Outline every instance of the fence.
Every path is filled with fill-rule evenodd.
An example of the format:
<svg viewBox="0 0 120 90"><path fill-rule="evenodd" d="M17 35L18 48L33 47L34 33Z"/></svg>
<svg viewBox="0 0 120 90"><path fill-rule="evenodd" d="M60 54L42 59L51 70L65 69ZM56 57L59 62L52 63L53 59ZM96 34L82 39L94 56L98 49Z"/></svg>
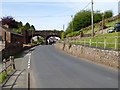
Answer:
<svg viewBox="0 0 120 90"><path fill-rule="evenodd" d="M113 49L117 50L120 49L120 36L108 36L104 37L100 36L102 37L97 37L93 38L89 37L85 38L82 38L78 40L67 40L68 43L74 44L78 44L86 46L99 48L108 49Z"/></svg>
<svg viewBox="0 0 120 90"><path fill-rule="evenodd" d="M15 57L11 56L7 59L4 59L2 63L2 70L0 72L1 75L3 72L7 75L11 72L8 71L12 71L8 69L13 69L11 70L15 69L15 65L14 58Z"/></svg>

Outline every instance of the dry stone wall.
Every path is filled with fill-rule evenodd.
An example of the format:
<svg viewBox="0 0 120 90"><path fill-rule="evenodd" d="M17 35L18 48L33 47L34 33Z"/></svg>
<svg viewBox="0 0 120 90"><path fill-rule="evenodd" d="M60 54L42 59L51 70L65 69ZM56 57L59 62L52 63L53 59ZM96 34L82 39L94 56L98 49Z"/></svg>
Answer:
<svg viewBox="0 0 120 90"><path fill-rule="evenodd" d="M119 67L119 63L118 62L120 59L119 55L120 51L106 50L94 48L87 47L79 45L73 45L61 43L56 43L55 46L57 48L65 51L66 52L79 57L82 58L84 58L92 61L95 62L106 65L111 67L118 68Z"/></svg>

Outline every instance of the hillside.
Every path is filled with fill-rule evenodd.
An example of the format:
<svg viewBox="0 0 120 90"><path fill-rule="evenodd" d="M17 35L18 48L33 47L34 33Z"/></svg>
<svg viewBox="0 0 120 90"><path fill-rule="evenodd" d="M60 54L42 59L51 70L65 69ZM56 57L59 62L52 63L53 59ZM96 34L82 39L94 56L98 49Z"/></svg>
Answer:
<svg viewBox="0 0 120 90"><path fill-rule="evenodd" d="M101 21L98 23L94 24L94 28L95 34L101 34L103 31L103 33L107 33L108 28L109 29L113 29L116 22L120 22L120 15L116 16L115 16L108 19L104 20L104 24L106 28L103 30L102 31L102 27L101 24L102 26L102 21ZM92 30L91 31L91 26L84 28L83 31L84 34L91 34Z"/></svg>
<svg viewBox="0 0 120 90"><path fill-rule="evenodd" d="M98 23L95 23L94 26L95 34L94 38L88 37L81 37L81 35L79 35L75 36L75 35L71 37L66 38L69 39L69 43L76 44L81 44L86 46L97 47L107 49L112 49L119 50L120 48L120 32L118 32L108 33L107 30L110 29L114 28L114 26L116 22L120 22L120 15L116 16L115 16L105 20L105 27L107 27L103 30L101 29L101 25L102 21ZM91 31L91 26L84 28L83 31L83 36L91 35L92 29Z"/></svg>

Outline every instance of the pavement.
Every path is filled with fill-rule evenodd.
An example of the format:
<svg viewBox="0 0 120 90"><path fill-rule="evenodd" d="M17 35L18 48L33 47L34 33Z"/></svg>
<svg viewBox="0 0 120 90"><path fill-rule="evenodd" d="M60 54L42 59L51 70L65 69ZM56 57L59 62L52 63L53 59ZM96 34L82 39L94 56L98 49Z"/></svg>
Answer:
<svg viewBox="0 0 120 90"><path fill-rule="evenodd" d="M11 90L17 88L28 88L28 82L26 81L28 81L27 77L28 73L28 63L29 55L30 51L29 50L25 50L27 51L24 51L20 57L15 59L15 64L16 70L12 73L11 74L9 77L9 79L7 79L6 84L4 81L4 84L2 88L4 89L2 90L6 89L6 88Z"/></svg>

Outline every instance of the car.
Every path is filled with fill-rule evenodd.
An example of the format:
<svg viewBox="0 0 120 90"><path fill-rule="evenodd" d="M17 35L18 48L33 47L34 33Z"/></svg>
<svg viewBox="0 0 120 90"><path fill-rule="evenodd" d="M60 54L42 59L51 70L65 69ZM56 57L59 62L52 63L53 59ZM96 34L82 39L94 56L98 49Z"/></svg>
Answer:
<svg viewBox="0 0 120 90"><path fill-rule="evenodd" d="M107 32L110 33L115 32L115 30L113 29L108 29Z"/></svg>
<svg viewBox="0 0 120 90"><path fill-rule="evenodd" d="M116 23L114 28L115 32L119 32L120 30L120 22L119 22L117 23Z"/></svg>

